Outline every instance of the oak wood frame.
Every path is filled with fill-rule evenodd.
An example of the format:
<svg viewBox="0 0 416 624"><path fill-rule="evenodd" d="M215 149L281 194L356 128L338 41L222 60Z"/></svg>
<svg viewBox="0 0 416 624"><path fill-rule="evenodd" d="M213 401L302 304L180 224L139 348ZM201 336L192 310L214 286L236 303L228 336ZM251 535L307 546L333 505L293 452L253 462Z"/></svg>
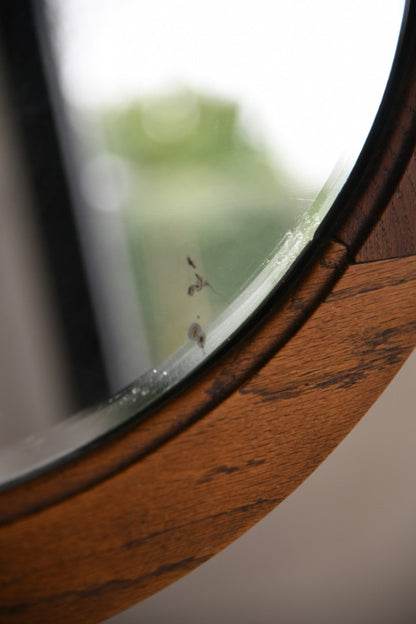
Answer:
<svg viewBox="0 0 416 624"><path fill-rule="evenodd" d="M415 2L411 2L388 92L369 141L347 185L310 248L284 286L275 293L228 347L208 366L161 405L91 447L35 477L0 493L0 622L98 622L153 593L201 564L244 532L295 489L339 443L373 403L409 355L416 342L416 20Z"/></svg>

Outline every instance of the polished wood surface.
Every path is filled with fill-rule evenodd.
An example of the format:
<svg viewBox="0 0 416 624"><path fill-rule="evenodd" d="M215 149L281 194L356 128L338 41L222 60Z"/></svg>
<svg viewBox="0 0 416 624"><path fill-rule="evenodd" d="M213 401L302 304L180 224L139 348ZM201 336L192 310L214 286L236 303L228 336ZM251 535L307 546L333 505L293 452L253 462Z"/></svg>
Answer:
<svg viewBox="0 0 416 624"><path fill-rule="evenodd" d="M416 141L416 117L413 92L416 58L411 62L407 46L404 67L407 78L397 83L383 138L347 196L341 194L342 206L308 251L286 285L272 296L223 353L164 403L76 457L51 468L43 474L0 493L0 622L97 622L146 597L201 564L240 535L294 490L323 460L361 418L400 368L416 343L416 247L415 234L416 170L413 152Z"/></svg>
<svg viewBox="0 0 416 624"><path fill-rule="evenodd" d="M228 544L287 496L339 443L393 377L416 341L416 257L350 266L331 293L290 341L255 375L215 409L154 452L91 489L4 527L2 537L1 622L46 622L54 613L59 622L97 621L163 587L201 563Z"/></svg>
<svg viewBox="0 0 416 624"><path fill-rule="evenodd" d="M310 268L283 303L269 303L260 321L244 333L244 340L239 342L184 391L171 398L162 408L148 415L146 419L133 422L117 434L87 454L83 454L72 461L29 481L0 493L0 524L31 513L47 505L51 505L93 485L152 452L197 419L201 418L233 392L251 375L257 371L298 328L310 311L320 303L322 296L329 292L340 271L345 269L347 262L347 251L345 246L331 242L326 251Z"/></svg>

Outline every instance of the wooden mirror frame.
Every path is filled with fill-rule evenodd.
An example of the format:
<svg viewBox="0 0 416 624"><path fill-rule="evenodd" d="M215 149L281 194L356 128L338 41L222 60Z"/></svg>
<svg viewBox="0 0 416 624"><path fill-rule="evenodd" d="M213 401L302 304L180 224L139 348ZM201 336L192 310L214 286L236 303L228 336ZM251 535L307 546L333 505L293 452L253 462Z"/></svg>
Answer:
<svg viewBox="0 0 416 624"><path fill-rule="evenodd" d="M416 3L409 1L396 58L385 97L369 139L348 182L314 240L287 279L221 353L160 404L104 438L27 480L0 492L0 622L98 622L143 599L195 568L234 540L283 500L321 463L367 411L409 356L416 342Z"/></svg>

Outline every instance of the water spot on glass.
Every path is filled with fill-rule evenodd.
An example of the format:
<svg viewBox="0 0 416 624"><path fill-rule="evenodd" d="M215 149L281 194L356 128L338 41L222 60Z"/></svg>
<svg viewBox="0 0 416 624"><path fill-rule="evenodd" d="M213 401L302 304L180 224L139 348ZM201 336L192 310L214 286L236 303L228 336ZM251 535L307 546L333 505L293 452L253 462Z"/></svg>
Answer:
<svg viewBox="0 0 416 624"><path fill-rule="evenodd" d="M204 287L208 287L216 294L218 294L209 282L205 278L195 271L194 275L195 277L195 282L191 284L188 288L187 293L189 296L193 296L195 292L200 292ZM196 270L197 267L194 261L187 255L187 262L189 266Z"/></svg>
<svg viewBox="0 0 416 624"><path fill-rule="evenodd" d="M197 343L203 350L205 345L206 339L206 335L199 323L194 322L189 326L188 333L188 338L193 341Z"/></svg>

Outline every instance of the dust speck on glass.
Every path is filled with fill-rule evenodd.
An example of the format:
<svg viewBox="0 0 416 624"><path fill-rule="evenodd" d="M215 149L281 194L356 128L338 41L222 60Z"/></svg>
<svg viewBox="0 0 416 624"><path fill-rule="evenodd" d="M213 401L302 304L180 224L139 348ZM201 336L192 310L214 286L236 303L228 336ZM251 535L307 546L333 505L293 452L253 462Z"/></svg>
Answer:
<svg viewBox="0 0 416 624"><path fill-rule="evenodd" d="M75 184L79 189L76 217L91 289L110 393L99 405L35 435L31 434L0 455L0 470L10 476L57 458L123 422L170 389L201 364L241 326L279 282L310 240L345 182L366 139L383 94L394 55L403 12L403 2L300 0L216 1L47 0L47 15L59 84L77 164Z"/></svg>

